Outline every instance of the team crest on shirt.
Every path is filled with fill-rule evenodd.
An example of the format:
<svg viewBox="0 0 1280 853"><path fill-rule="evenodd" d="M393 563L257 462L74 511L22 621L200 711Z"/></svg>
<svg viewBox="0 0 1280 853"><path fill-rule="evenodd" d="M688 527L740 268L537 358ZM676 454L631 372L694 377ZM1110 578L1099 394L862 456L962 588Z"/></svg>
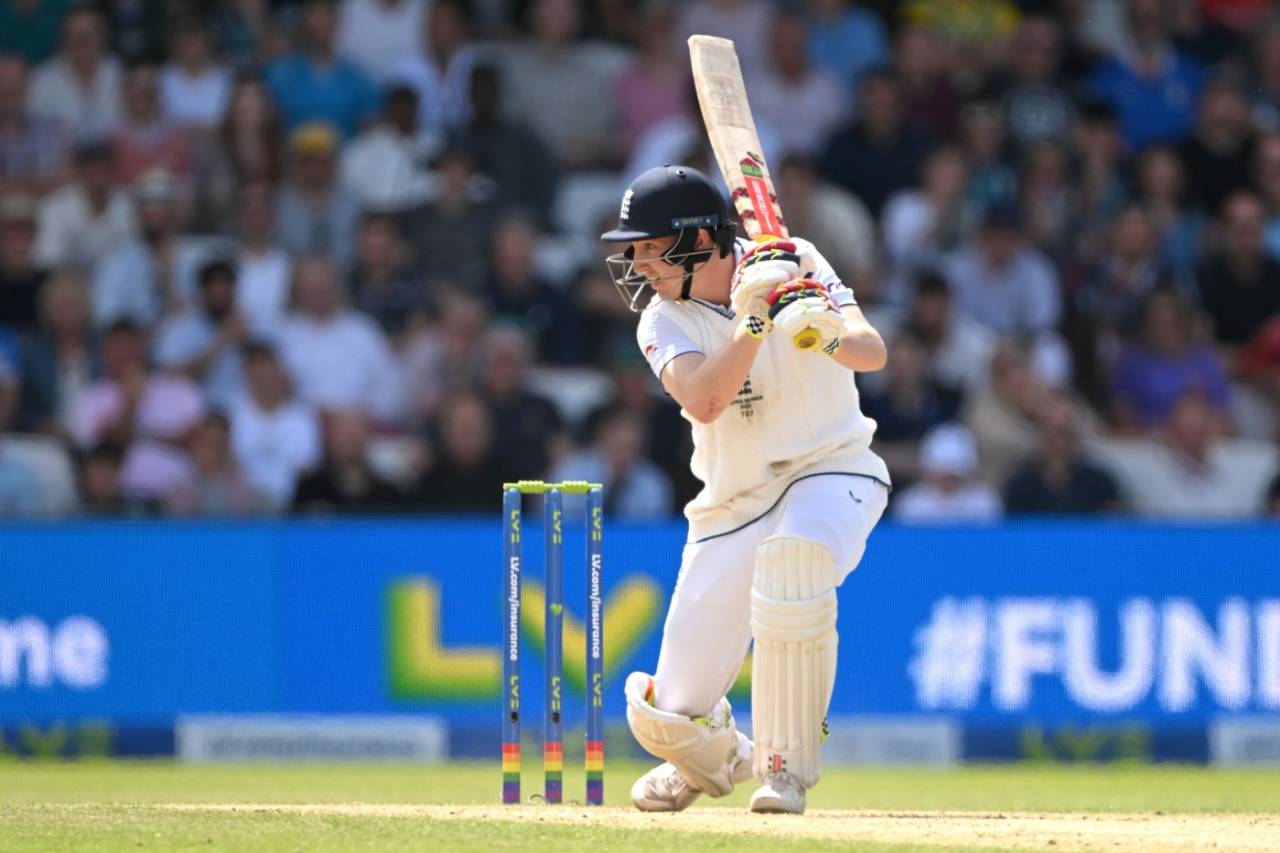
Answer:
<svg viewBox="0 0 1280 853"><path fill-rule="evenodd" d="M732 403L738 410L743 419L748 420L752 419L755 413L753 404L762 400L764 395L755 393L749 375Z"/></svg>

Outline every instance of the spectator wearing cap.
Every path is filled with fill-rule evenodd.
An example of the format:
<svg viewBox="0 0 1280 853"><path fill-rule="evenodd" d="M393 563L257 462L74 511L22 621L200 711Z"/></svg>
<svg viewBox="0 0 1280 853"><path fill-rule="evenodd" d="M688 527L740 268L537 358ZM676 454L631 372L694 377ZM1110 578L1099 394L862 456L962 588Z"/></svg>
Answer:
<svg viewBox="0 0 1280 853"><path fill-rule="evenodd" d="M336 172L339 137L334 128L324 123L307 123L294 130L289 139L290 160L288 177L277 198L276 232L281 247L293 254L324 253L340 267L347 268L352 258L355 229L360 213L360 204L338 181Z"/></svg>
<svg viewBox="0 0 1280 853"><path fill-rule="evenodd" d="M1218 211L1224 201L1232 192L1250 187L1254 145L1248 105L1244 89L1244 82L1236 71L1223 68L1209 76L1200 94L1194 131L1178 148L1189 183L1188 189L1192 203L1211 211Z"/></svg>
<svg viewBox="0 0 1280 853"><path fill-rule="evenodd" d="M412 32L421 33L418 48L407 54L399 54L387 79L411 88L417 96L418 125L423 132L437 136L455 132L462 128L470 118L470 100L468 89L473 69L481 54L471 43L469 5L463 0L435 0L423 17L421 28Z"/></svg>
<svg viewBox="0 0 1280 853"><path fill-rule="evenodd" d="M121 123L113 133L111 139L115 154L116 180L121 185L133 185L142 174L163 169L175 178L180 187L190 183L192 171L192 151L190 138L184 129L168 122L161 112L157 78L157 65L147 60L135 60L128 67L124 77L124 109Z"/></svg>
<svg viewBox="0 0 1280 853"><path fill-rule="evenodd" d="M70 176L70 136L63 127L52 121L28 115L28 67L21 55L0 53L0 191L23 191L39 196L66 182Z"/></svg>
<svg viewBox="0 0 1280 853"><path fill-rule="evenodd" d="M1088 81L1093 94L1116 109L1129 149L1139 151L1153 143L1176 142L1185 136L1194 126L1196 104L1204 73L1198 63L1177 51L1170 41L1164 7L1160 0L1131 0L1126 9L1130 38L1124 51L1099 63Z"/></svg>
<svg viewBox="0 0 1280 853"><path fill-rule="evenodd" d="M903 491L892 504L893 515L901 521L930 523L989 522L999 519L1002 513L1001 499L994 490L976 479L978 457L972 436L967 429L956 424L946 424L929 431L921 445L920 458L921 481Z"/></svg>
<svg viewBox="0 0 1280 853"><path fill-rule="evenodd" d="M169 28L170 59L159 72L159 95L162 114L174 126L211 131L220 124L225 113L232 85L231 69L215 59L212 51L211 34L205 21L194 15L181 13Z"/></svg>
<svg viewBox="0 0 1280 853"><path fill-rule="evenodd" d="M378 326L369 318L344 306L339 296L338 280L332 263L323 257L312 255L299 258L294 268L293 309L281 328L279 338L280 352L302 400L320 409L340 408L361 409L381 423L397 423L401 418L403 406L403 377L401 367Z"/></svg>
<svg viewBox="0 0 1280 853"><path fill-rule="evenodd" d="M48 273L37 266L34 255L36 202L29 196L14 193L0 196L0 327L6 326L23 334L33 331L38 323L38 292Z"/></svg>
<svg viewBox="0 0 1280 853"><path fill-rule="evenodd" d="M1049 396L1038 415L1040 435L1037 452L1018 467L1004 486L1004 509L1008 515L1083 515L1115 512L1123 507L1118 484L1109 471L1088 458L1082 451L1075 411L1069 399L1055 394Z"/></svg>
<svg viewBox="0 0 1280 853"><path fill-rule="evenodd" d="M122 117L121 85L122 75L120 62L107 52L105 25L101 12L94 5L76 5L69 9L62 20L59 52L56 56L40 64L33 77L29 97L29 110L33 116L61 123L80 138L97 137L113 131Z"/></svg>
<svg viewBox="0 0 1280 853"><path fill-rule="evenodd" d="M958 309L997 335L1020 335L1032 337L1051 331L1057 326L1061 311L1058 275L1050 261L1039 251L1026 244L1017 210L1010 206L998 206L986 212L974 243L951 254L943 263Z"/></svg>
<svg viewBox="0 0 1280 853"><path fill-rule="evenodd" d="M152 327L164 314L181 310L194 298L196 270L208 246L205 241L181 234L179 187L174 177L165 171L157 170L142 175L134 187L139 223L139 236L107 255L98 266L92 284L93 314L95 326L102 327L121 317L128 317L144 328Z"/></svg>
<svg viewBox="0 0 1280 853"><path fill-rule="evenodd" d="M305 0L301 10L299 32L300 50L272 62L266 69L266 79L274 100L280 109L286 130L291 131L309 122L325 122L336 128L341 139L349 139L378 108L378 92L373 82L353 64L335 54L337 15L334 0Z"/></svg>
<svg viewBox="0 0 1280 853"><path fill-rule="evenodd" d="M906 124L901 83L897 76L888 70L869 72L863 78L857 115L852 123L834 131L820 160L820 168L825 178L853 193L878 217L891 194L915 184L920 164L926 152L926 141Z"/></svg>
<svg viewBox="0 0 1280 853"><path fill-rule="evenodd" d="M69 435L74 402L83 390L99 376L100 366L90 327L90 305L85 283L80 275L67 270L56 271L46 280L39 294L40 326L25 340L23 361L23 409L21 423L26 430Z"/></svg>
<svg viewBox="0 0 1280 853"><path fill-rule="evenodd" d="M236 460L254 488L272 508L281 509L291 505L298 478L317 465L321 456L321 439L316 412L294 396L290 381L273 346L263 341L250 341L243 352L245 393L233 403L230 409L231 441Z"/></svg>
<svg viewBox="0 0 1280 853"><path fill-rule="evenodd" d="M340 0L339 9L337 50L340 55L350 60L375 81L387 81L404 58L417 54L427 34L426 20L429 3L425 0Z"/></svg>
<svg viewBox="0 0 1280 853"><path fill-rule="evenodd" d="M298 484L293 501L294 512L355 513L371 513L404 510L407 505L405 497L401 491L374 471L369 462L371 420L365 410L344 408L329 411L324 418L324 456L316 470L303 477ZM446 500L457 496L457 490L472 488L464 480L454 481L443 494ZM455 512L465 508L463 503L451 504Z"/></svg>
<svg viewBox="0 0 1280 853"><path fill-rule="evenodd" d="M114 184L114 162L111 146L102 142L85 142L76 147L72 182L48 194L39 202L35 252L37 263L44 268L68 267L92 271L109 252L133 239L137 231L137 226L132 197L128 191Z"/></svg>
<svg viewBox="0 0 1280 853"><path fill-rule="evenodd" d="M132 320L122 319L113 322L103 334L101 352L104 377L86 388L73 403L70 434L76 446L86 451L107 440L126 448L120 478L122 495L163 502L172 493L191 487L193 473L186 443L192 429L202 421L205 409L198 387L183 375L152 373L146 359L143 332Z"/></svg>
<svg viewBox="0 0 1280 853"><path fill-rule="evenodd" d="M37 64L49 58L57 47L60 23L68 8L73 5L72 0L25 0L25 2L6 2L0 5L0 53L10 53L19 55L28 63Z"/></svg>
<svg viewBox="0 0 1280 853"><path fill-rule="evenodd" d="M424 203L433 192L434 179L426 165L436 144L430 137L419 132L417 93L405 84L395 84L387 88L383 101L383 112L380 120L362 131L342 152L339 183L364 207L391 212L401 212Z"/></svg>
<svg viewBox="0 0 1280 853"><path fill-rule="evenodd" d="M1201 305L1211 321L1215 340L1231 349L1246 344L1268 318L1280 313L1280 264L1266 254L1264 239L1265 212L1261 201L1253 192L1237 191L1225 201L1220 219L1221 247L1201 264L1197 277Z"/></svg>
<svg viewBox="0 0 1280 853"><path fill-rule="evenodd" d="M239 273L237 291L237 308L243 315L251 334L258 337L269 337L275 334L288 308L292 259L275 238L276 217L275 188L269 183L260 179L242 183L237 194L235 222L240 242L237 263Z"/></svg>
<svg viewBox="0 0 1280 853"><path fill-rule="evenodd" d="M153 359L158 368L187 375L202 386L206 401L216 408L224 409L242 394L243 384L240 348L249 330L243 316L236 308L237 270L229 260L217 257L204 261L197 274L199 294L195 305L164 320L157 329L153 346Z"/></svg>

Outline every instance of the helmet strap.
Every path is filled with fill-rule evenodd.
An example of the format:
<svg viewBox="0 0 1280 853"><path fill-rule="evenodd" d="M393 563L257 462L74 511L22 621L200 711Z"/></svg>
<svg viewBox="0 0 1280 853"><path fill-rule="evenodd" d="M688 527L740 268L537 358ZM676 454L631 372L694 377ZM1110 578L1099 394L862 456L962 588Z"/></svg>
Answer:
<svg viewBox="0 0 1280 853"><path fill-rule="evenodd" d="M680 298L681 302L690 298L693 276L696 268L710 259L712 254L711 250L694 251L700 229L693 227L680 229L676 242L664 253L664 257L685 255L681 264L684 271Z"/></svg>

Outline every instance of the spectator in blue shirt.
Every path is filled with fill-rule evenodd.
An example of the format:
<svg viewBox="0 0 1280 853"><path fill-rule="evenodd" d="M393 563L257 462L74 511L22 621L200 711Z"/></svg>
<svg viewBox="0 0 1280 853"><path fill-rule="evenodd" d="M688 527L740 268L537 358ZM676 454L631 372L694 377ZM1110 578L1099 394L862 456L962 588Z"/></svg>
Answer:
<svg viewBox="0 0 1280 853"><path fill-rule="evenodd" d="M345 139L354 136L362 122L371 117L379 108L379 95L375 84L351 63L337 57L335 51L336 13L334 0L306 0L300 20L300 50L268 65L265 76L273 97L283 117L286 129L291 131L304 122L325 121L338 128Z"/></svg>
<svg viewBox="0 0 1280 853"><path fill-rule="evenodd" d="M1169 40L1159 3L1133 2L1129 7L1130 43L1126 51L1100 63L1088 83L1094 95L1117 111L1127 144L1132 151L1139 151L1154 143L1179 141L1192 130L1203 73L1199 64L1176 51Z"/></svg>

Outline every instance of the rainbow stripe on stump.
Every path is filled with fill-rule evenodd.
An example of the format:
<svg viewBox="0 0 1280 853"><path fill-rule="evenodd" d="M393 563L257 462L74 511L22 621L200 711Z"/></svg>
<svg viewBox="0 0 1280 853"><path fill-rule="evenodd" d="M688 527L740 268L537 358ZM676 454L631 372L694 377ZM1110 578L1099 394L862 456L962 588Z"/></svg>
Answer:
<svg viewBox="0 0 1280 853"><path fill-rule="evenodd" d="M558 742L550 742L545 745L543 759L545 779L544 797L548 803L560 803L562 799L563 765L563 751L562 744Z"/></svg>
<svg viewBox="0 0 1280 853"><path fill-rule="evenodd" d="M603 741L588 741L586 747L585 769L586 773L586 795L588 804L598 805L603 803L604 749Z"/></svg>
<svg viewBox="0 0 1280 853"><path fill-rule="evenodd" d="M516 743L503 743L503 803L508 804L514 804L520 801L520 774L521 764L520 745Z"/></svg>

